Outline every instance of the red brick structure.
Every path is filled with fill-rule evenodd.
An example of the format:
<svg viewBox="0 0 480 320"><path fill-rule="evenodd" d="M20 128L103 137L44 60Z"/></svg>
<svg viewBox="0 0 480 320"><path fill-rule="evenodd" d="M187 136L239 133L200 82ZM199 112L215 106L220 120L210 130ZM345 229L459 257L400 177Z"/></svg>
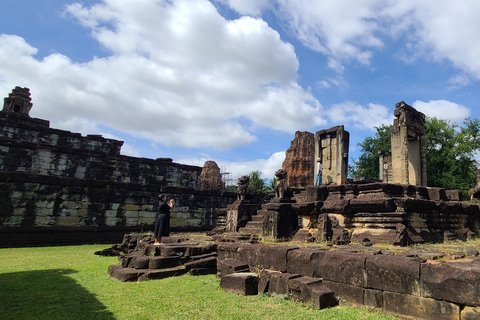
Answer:
<svg viewBox="0 0 480 320"><path fill-rule="evenodd" d="M286 157L282 165L282 169L288 172L287 181L288 187L292 187L296 188L301 187L305 187L308 185L314 185L314 171L315 165L314 156L315 152L314 133L297 131L289 149L286 152Z"/></svg>
<svg viewBox="0 0 480 320"><path fill-rule="evenodd" d="M206 161L203 167L202 171L200 175L200 190L224 190L224 185L222 179L221 172L220 174L220 169L215 161Z"/></svg>

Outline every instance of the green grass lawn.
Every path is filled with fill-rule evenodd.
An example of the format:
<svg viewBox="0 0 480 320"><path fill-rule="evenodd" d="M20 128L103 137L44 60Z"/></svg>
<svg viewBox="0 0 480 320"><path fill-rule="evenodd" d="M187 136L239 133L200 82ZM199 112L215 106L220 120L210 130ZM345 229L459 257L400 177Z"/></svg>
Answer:
<svg viewBox="0 0 480 320"><path fill-rule="evenodd" d="M106 272L109 265L118 263L117 258L96 256L92 252L109 247L105 245L82 246L0 249L0 319L90 319L265 319L395 319L364 309L349 308L343 306L322 310L307 308L301 304L264 295L252 296L243 296L223 291L219 286L219 280L212 275L206 276L186 276L136 283L121 283L109 277Z"/></svg>

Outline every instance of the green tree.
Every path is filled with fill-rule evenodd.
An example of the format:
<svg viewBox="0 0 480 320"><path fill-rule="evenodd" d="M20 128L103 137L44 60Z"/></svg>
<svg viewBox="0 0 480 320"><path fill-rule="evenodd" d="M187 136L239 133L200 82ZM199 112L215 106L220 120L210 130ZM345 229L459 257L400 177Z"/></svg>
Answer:
<svg viewBox="0 0 480 320"><path fill-rule="evenodd" d="M476 153L480 148L480 120L467 118L461 127L448 121L427 117L425 125L425 141L427 168L427 178L428 186L432 186L467 191L475 184L476 175L479 170L479 165L475 158ZM378 150L384 151L388 156L391 147L390 132L389 127L385 125L374 129L378 130L373 137L368 137L362 142L358 144L361 148L361 154L349 171L355 177L378 178Z"/></svg>
<svg viewBox="0 0 480 320"><path fill-rule="evenodd" d="M425 138L426 146L427 170L427 180L429 186L441 187L447 189L457 189L465 191L469 190L475 184L476 176L479 168L475 156L476 152L480 149L480 120L476 119L466 119L461 127L448 121L432 118L428 118L426 124Z"/></svg>
<svg viewBox="0 0 480 320"><path fill-rule="evenodd" d="M265 193L269 194L275 192L276 179L274 176L274 178L269 180L267 184L266 182Z"/></svg>
<svg viewBox="0 0 480 320"><path fill-rule="evenodd" d="M390 155L391 143L391 137L390 126L384 125L375 128L376 132L373 137L366 137L363 142L357 143L361 148L361 154L357 160L353 160L353 166L349 168L349 175L355 177L364 177L378 179L379 175L379 152L384 152L385 157L386 156Z"/></svg>
<svg viewBox="0 0 480 320"><path fill-rule="evenodd" d="M261 179L260 176L260 172L258 171L252 171L249 175L249 188L250 192L264 192L266 191L265 180Z"/></svg>

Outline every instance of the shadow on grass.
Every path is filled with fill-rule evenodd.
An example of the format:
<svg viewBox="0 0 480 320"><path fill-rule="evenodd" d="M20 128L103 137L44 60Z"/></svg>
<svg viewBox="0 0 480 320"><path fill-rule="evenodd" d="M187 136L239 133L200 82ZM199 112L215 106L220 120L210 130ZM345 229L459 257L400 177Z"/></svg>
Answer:
<svg viewBox="0 0 480 320"><path fill-rule="evenodd" d="M7 273L0 274L0 319L68 319L111 320L115 319L112 313L108 311L104 305L96 299L94 295L86 290L73 279L67 275L77 272L69 269L54 269L50 270L44 270Z"/></svg>

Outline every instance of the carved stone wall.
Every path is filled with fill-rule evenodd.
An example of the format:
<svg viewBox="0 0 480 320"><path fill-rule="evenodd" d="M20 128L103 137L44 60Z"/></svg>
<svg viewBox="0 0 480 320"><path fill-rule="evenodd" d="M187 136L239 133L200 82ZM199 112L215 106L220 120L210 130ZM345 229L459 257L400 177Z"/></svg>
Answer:
<svg viewBox="0 0 480 320"><path fill-rule="evenodd" d="M334 184L339 185L347 183L348 163L349 139L349 132L344 130L344 126L342 125L319 131L315 135L315 160L321 163L322 167L322 184L327 185Z"/></svg>
<svg viewBox="0 0 480 320"><path fill-rule="evenodd" d="M391 183L408 184L419 186L427 186L426 156L425 145L425 115L408 105L403 101L396 104L396 109L394 113L397 118L391 128L392 166L392 179Z"/></svg>
<svg viewBox="0 0 480 320"><path fill-rule="evenodd" d="M313 133L297 131L289 149L286 152L286 157L282 165L282 169L287 171L287 181L288 187L294 188L303 187L314 184L314 170L315 164L314 157L315 149Z"/></svg>

